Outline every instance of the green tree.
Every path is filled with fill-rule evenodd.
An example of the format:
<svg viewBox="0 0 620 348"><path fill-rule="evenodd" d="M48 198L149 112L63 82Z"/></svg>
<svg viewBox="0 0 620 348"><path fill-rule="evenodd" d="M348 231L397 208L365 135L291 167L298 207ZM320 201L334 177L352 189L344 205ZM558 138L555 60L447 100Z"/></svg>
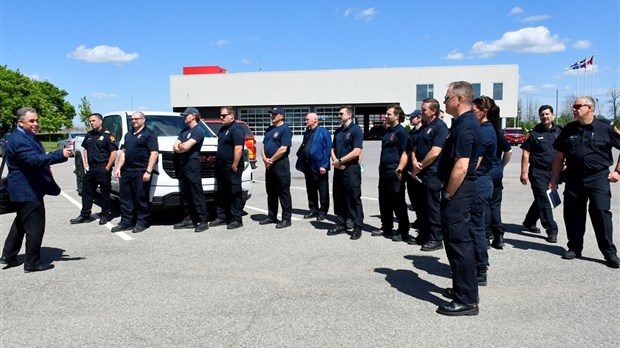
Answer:
<svg viewBox="0 0 620 348"><path fill-rule="evenodd" d="M91 105L89 101L87 100L86 96L85 96L80 99L80 103L78 106L79 113L80 117L80 119L87 128L89 125L88 119L90 114L92 114Z"/></svg>
<svg viewBox="0 0 620 348"><path fill-rule="evenodd" d="M65 91L60 89L48 81L35 81L20 73L19 70L13 71L4 66L0 66L0 122L3 133L7 131L15 121L15 115L17 110L22 107L32 107L36 109L40 119L40 127L41 131L53 132L57 131L63 126L72 127L72 119L75 114L75 108L64 98L69 94Z"/></svg>

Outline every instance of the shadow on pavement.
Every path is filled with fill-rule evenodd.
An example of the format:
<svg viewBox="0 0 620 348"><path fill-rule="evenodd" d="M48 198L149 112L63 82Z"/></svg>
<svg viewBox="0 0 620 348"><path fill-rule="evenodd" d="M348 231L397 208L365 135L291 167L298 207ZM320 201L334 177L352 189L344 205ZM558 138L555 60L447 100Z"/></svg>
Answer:
<svg viewBox="0 0 620 348"><path fill-rule="evenodd" d="M41 247L41 259L43 263L50 263L58 261L76 261L86 259L83 257L70 257L70 255L64 254L65 250L63 249L52 247Z"/></svg>
<svg viewBox="0 0 620 348"><path fill-rule="evenodd" d="M451 279L452 276L450 266L443 263L439 262L439 257L434 256L418 255L407 255L403 258L413 261L413 267L417 269L425 271L426 273L447 278ZM442 250L438 251L441 252Z"/></svg>
<svg viewBox="0 0 620 348"><path fill-rule="evenodd" d="M394 270L387 268L374 268L376 273L384 274L386 280L392 287L405 294L420 300L428 302L437 305L445 303L442 299L437 296L444 290L434 284L420 278L417 273L409 270Z"/></svg>

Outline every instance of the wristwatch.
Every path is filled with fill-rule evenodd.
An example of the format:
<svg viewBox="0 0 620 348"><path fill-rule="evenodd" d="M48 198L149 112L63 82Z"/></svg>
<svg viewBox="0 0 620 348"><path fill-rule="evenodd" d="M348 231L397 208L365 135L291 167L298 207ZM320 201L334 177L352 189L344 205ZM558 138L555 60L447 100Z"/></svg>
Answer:
<svg viewBox="0 0 620 348"><path fill-rule="evenodd" d="M343 163L342 158L340 158L338 159L339 165L343 165Z"/></svg>
<svg viewBox="0 0 620 348"><path fill-rule="evenodd" d="M448 200L446 201L450 201L452 199L453 195L446 191L444 191L443 195L443 199Z"/></svg>
<svg viewBox="0 0 620 348"><path fill-rule="evenodd" d="M152 173L152 171L147 171L149 170L145 171L147 174L151 175Z"/></svg>

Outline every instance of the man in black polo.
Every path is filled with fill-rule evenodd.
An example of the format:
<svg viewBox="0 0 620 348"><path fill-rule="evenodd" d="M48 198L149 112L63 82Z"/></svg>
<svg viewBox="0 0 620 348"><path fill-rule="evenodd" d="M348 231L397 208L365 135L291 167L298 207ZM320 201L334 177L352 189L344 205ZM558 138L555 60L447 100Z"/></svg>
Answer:
<svg viewBox="0 0 620 348"><path fill-rule="evenodd" d="M217 190L216 194L217 208L217 218L209 224L213 227L227 224L227 229L236 229L242 227L242 209L243 203L242 199L241 178L243 170L243 162L242 158L244 146L245 133L241 126L235 122L235 111L233 107L228 106L220 108L220 117L223 126L219 129L216 168Z"/></svg>
<svg viewBox="0 0 620 348"><path fill-rule="evenodd" d="M200 122L200 112L195 108L189 107L181 114L184 118L184 122L188 126L182 130L178 138L173 145L173 151L178 155L178 159L180 163L179 178L183 195L184 202L188 207L190 220L185 219L173 226L175 228L184 228L189 227L194 228L195 232L202 232L208 229L208 215L207 206L202 187L200 152L205 136L204 132L198 124Z"/></svg>
<svg viewBox="0 0 620 348"><path fill-rule="evenodd" d="M340 106L339 116L341 127L336 130L333 137L331 156L332 164L334 168L333 181L333 192L334 212L336 216L336 226L328 231L326 235L335 235L347 232L347 219L351 219L354 224L350 239L355 240L361 238L361 228L364 216L361 200L361 173L359 163L359 158L361 154L363 145L363 134L359 126L353 122L353 107L349 105Z"/></svg>
<svg viewBox="0 0 620 348"><path fill-rule="evenodd" d="M108 221L107 216L110 211L111 171L115 161L118 148L115 137L108 130L104 130L102 126L103 122L102 114L94 113L89 116L89 122L91 127L91 131L87 133L82 143L84 150L84 156L88 163L84 163L86 172L83 179L82 186L82 208L80 214L77 218L69 220L71 224L77 224L91 221L91 211L93 203L95 199L97 187L100 187L101 195L101 212L99 216L99 225L105 225Z"/></svg>
<svg viewBox="0 0 620 348"><path fill-rule="evenodd" d="M473 242L469 232L469 225L471 208L478 196L476 169L480 144L480 126L472 110L473 96L473 87L470 83L463 81L458 81L450 84L445 97L446 112L455 116L451 128L440 157L438 171L438 177L444 184L442 189L441 214L443 233L445 248L452 272L453 287L445 290L443 295L453 300L448 304L440 305L437 310L439 314L452 316L469 315L477 315L479 311L478 304L478 293L477 270Z"/></svg>
<svg viewBox="0 0 620 348"><path fill-rule="evenodd" d="M124 137L124 143L121 149L117 166L114 173L115 177L120 178L120 206L121 220L118 225L112 228L112 232L130 230L134 233L140 233L147 229L149 221L149 195L153 171L157 161L159 153L157 135L145 126L145 115L141 112L134 112L131 116L132 129Z"/></svg>

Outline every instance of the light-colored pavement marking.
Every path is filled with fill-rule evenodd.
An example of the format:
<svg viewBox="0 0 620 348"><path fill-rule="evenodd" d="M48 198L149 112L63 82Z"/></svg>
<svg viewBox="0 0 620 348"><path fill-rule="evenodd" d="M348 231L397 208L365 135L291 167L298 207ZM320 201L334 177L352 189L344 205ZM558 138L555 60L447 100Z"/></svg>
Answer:
<svg viewBox="0 0 620 348"><path fill-rule="evenodd" d="M60 195L62 196L79 209L83 208L82 207L81 203L76 200L72 197L63 191L61 191ZM118 236L122 239L128 241L133 239L132 237L121 231L122 232L119 232L113 233ZM109 222L104 226L111 230L111 228L114 226Z"/></svg>

